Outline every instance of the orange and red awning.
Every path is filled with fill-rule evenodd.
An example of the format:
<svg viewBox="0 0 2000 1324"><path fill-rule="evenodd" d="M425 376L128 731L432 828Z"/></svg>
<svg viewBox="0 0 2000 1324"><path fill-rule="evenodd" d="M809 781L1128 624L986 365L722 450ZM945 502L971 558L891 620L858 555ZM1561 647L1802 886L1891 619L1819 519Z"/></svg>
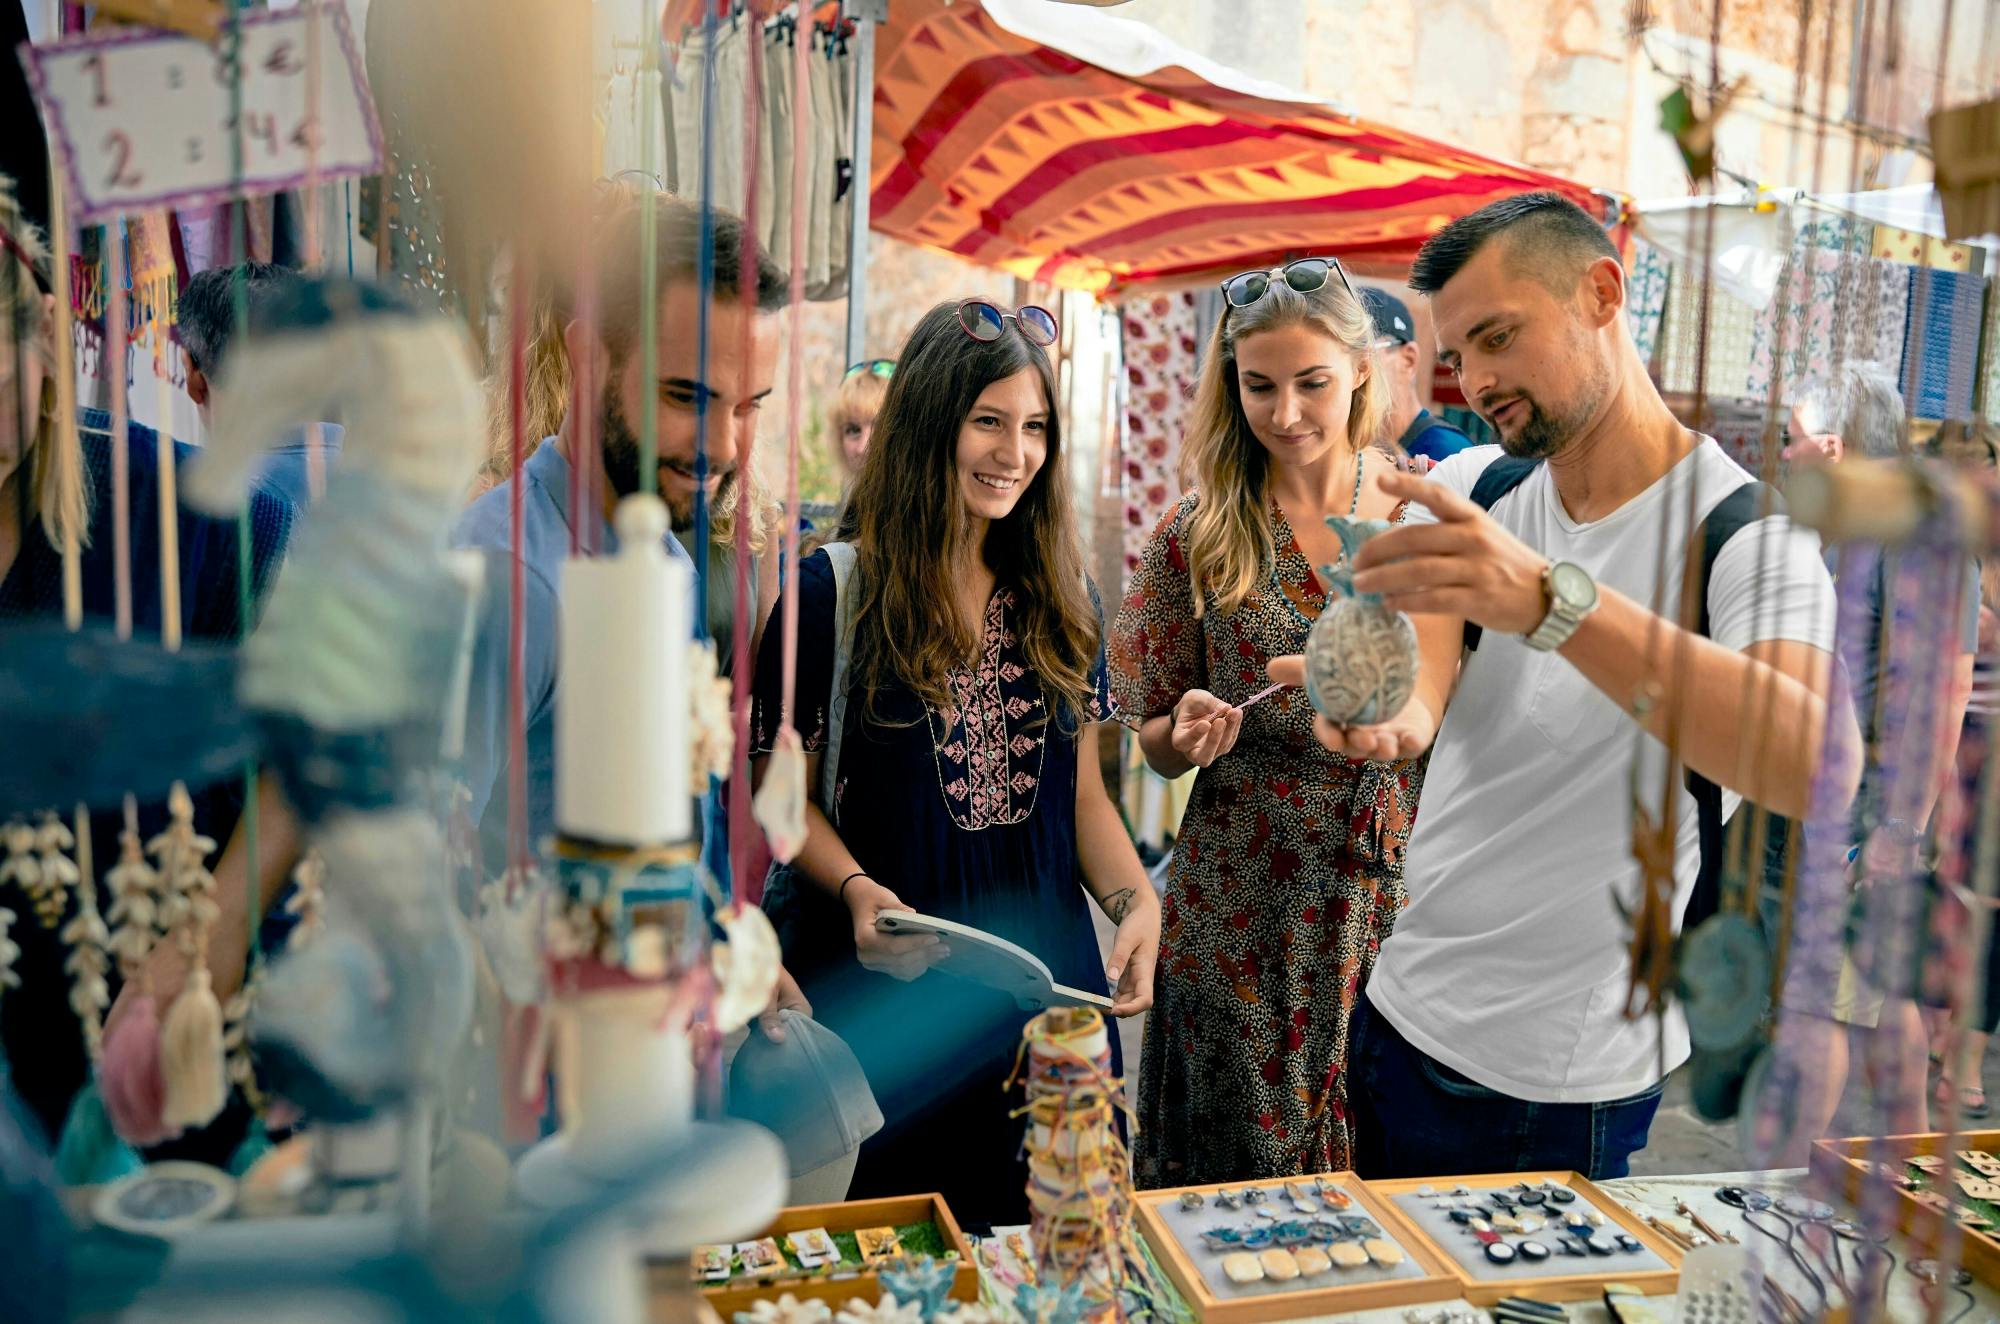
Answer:
<svg viewBox="0 0 2000 1324"><path fill-rule="evenodd" d="M878 39L873 123L871 225L880 232L1035 280L1100 292L1138 281L1192 276L1307 252L1394 264L1408 262L1423 240L1454 218L1500 196L1536 189L1556 189L1601 215L1604 204L1588 187L1311 104L1171 47L1149 29L1105 14L1005 0L895 0Z"/></svg>

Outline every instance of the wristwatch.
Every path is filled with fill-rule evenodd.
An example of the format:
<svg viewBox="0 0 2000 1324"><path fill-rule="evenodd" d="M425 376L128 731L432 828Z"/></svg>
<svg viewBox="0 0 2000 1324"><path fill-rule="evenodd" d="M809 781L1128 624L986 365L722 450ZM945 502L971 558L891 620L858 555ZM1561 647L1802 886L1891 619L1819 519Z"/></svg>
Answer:
<svg viewBox="0 0 2000 1324"><path fill-rule="evenodd" d="M1598 589L1592 576L1581 567L1569 562L1553 562L1543 570L1543 588L1549 607L1537 629L1525 636L1526 646L1541 651L1552 651L1567 641L1583 620L1597 607L1599 600Z"/></svg>

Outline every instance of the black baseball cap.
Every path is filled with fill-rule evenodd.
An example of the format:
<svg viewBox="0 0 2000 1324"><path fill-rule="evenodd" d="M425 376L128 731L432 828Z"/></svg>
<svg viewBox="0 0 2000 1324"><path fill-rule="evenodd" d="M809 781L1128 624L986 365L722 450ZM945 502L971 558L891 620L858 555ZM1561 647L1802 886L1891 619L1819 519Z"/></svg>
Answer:
<svg viewBox="0 0 2000 1324"><path fill-rule="evenodd" d="M1415 337L1413 320L1406 305L1394 296L1373 286L1361 288L1360 296L1374 323L1378 336L1396 345L1411 343Z"/></svg>

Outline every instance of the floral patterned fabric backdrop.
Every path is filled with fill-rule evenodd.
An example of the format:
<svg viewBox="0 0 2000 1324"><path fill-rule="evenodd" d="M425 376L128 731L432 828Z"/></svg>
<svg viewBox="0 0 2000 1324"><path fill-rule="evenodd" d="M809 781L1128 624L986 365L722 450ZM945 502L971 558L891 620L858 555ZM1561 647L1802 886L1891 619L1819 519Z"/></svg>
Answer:
<svg viewBox="0 0 2000 1324"><path fill-rule="evenodd" d="M1662 317L1666 307L1671 264L1668 258L1657 249L1642 240L1635 240L1628 275L1628 317L1634 342L1642 362L1651 364L1658 343Z"/></svg>
<svg viewBox="0 0 2000 1324"><path fill-rule="evenodd" d="M1808 254L1795 248L1789 278L1779 297L1757 320L1748 389L1751 396L1761 398L1773 390L1780 316L1785 317L1782 389L1790 397L1806 380L1830 378L1834 363L1870 359L1893 365L1901 360L1907 326L1909 302L1908 268L1886 261L1823 249Z"/></svg>
<svg viewBox="0 0 2000 1324"><path fill-rule="evenodd" d="M1126 573L1136 569L1147 538L1184 490L1178 474L1181 442L1199 366L1197 296L1191 291L1136 297L1122 307L1122 346L1127 382L1119 445L1123 467L1123 553Z"/></svg>

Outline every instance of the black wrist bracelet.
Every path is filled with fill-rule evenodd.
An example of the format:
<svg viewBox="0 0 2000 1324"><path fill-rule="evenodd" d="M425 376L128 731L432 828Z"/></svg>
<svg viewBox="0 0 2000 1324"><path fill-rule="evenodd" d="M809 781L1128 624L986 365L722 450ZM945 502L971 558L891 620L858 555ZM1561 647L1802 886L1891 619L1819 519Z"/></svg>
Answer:
<svg viewBox="0 0 2000 1324"><path fill-rule="evenodd" d="M844 896L846 887L857 878L867 878L865 871L858 871L845 877L840 884L837 893L837 900L844 904Z"/></svg>

